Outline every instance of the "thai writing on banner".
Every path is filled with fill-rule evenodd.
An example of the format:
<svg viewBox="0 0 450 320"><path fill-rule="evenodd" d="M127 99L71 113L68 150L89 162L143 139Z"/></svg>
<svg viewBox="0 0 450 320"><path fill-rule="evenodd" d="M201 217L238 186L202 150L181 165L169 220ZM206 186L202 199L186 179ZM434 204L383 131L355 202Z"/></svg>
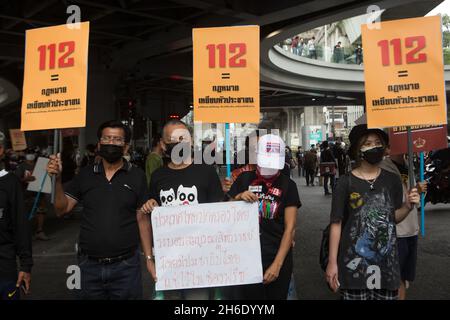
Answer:
<svg viewBox="0 0 450 320"><path fill-rule="evenodd" d="M262 282L262 272L257 203L251 204L241 202L225 202L173 207L157 207L152 214L152 221L157 278L156 290L169 290L191 288L227 286Z"/></svg>

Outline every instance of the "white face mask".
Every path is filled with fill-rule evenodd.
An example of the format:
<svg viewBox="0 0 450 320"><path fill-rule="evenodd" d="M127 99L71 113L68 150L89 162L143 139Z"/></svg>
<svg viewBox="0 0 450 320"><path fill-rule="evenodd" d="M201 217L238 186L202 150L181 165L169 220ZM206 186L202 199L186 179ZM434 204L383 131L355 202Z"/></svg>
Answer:
<svg viewBox="0 0 450 320"><path fill-rule="evenodd" d="M261 175L261 176L269 178L275 176L279 171L278 169L266 168L258 167L259 171Z"/></svg>
<svg viewBox="0 0 450 320"><path fill-rule="evenodd" d="M34 161L35 159L35 155L33 154L27 154L25 157L26 160L29 161Z"/></svg>

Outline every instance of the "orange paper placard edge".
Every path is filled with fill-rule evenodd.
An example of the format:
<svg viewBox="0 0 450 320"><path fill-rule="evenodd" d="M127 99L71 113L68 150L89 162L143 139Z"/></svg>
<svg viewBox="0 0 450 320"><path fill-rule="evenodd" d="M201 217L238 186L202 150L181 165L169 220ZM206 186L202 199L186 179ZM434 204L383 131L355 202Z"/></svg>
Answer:
<svg viewBox="0 0 450 320"><path fill-rule="evenodd" d="M447 123L447 117L443 58L442 43L441 20L439 16L406 19L382 22L379 29L369 29L368 25L362 25L362 39L364 54L364 65L367 119L368 127L372 128L379 127L407 126L416 125L438 125Z"/></svg>
<svg viewBox="0 0 450 320"><path fill-rule="evenodd" d="M259 73L260 67L260 45L259 26L240 26L236 27L204 28L193 29L193 87L194 109L194 121L213 123L260 123L260 99L259 95L260 81Z"/></svg>
<svg viewBox="0 0 450 320"><path fill-rule="evenodd" d="M27 30L26 35L25 63L21 119L21 131L81 127L85 127L86 117L87 72L88 60L89 22L79 23L79 29L74 25L64 25ZM71 30L69 26L75 26Z"/></svg>

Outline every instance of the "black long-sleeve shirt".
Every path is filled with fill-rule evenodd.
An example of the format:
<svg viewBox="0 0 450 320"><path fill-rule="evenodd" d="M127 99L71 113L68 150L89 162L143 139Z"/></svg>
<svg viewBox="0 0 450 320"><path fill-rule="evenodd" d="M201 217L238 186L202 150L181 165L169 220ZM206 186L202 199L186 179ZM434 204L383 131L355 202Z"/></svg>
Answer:
<svg viewBox="0 0 450 320"><path fill-rule="evenodd" d="M22 187L18 178L12 172L0 177L0 279L15 279L17 276L17 267L16 258L19 257L20 265L19 271L30 272L33 264L32 255L32 250L31 231L24 207L24 203Z"/></svg>
<svg viewBox="0 0 450 320"><path fill-rule="evenodd" d="M320 161L323 162L336 162L336 160L330 148L327 149L321 152Z"/></svg>

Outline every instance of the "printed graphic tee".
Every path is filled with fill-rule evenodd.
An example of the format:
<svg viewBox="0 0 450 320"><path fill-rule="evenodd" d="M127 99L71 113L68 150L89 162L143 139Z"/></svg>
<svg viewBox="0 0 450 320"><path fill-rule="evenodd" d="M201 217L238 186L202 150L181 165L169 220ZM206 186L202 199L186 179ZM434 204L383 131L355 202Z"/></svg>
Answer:
<svg viewBox="0 0 450 320"><path fill-rule="evenodd" d="M224 196L220 180L213 166L202 164L193 164L183 169L177 170L166 167L159 168L151 175L150 190L150 197L156 200L163 207L206 203L219 202L223 200Z"/></svg>
<svg viewBox="0 0 450 320"><path fill-rule="evenodd" d="M229 192L229 196L233 198L240 193L248 190L256 194L259 200L258 206L260 226L260 238L263 264L272 263L279 249L284 231L284 212L286 207L294 206L299 208L301 205L297 187L294 181L287 176L281 173L269 188L266 184L258 180L255 171L242 173L233 184Z"/></svg>
<svg viewBox="0 0 450 320"><path fill-rule="evenodd" d="M400 285L400 271L398 259L395 216L395 211L402 206L403 192L401 181L397 175L382 169L380 174L374 184L373 191L367 181L361 179L350 173L340 178L333 194L331 214L331 223L342 221L342 229L338 260L339 281L342 289L364 289L377 288L391 290L397 290Z"/></svg>

